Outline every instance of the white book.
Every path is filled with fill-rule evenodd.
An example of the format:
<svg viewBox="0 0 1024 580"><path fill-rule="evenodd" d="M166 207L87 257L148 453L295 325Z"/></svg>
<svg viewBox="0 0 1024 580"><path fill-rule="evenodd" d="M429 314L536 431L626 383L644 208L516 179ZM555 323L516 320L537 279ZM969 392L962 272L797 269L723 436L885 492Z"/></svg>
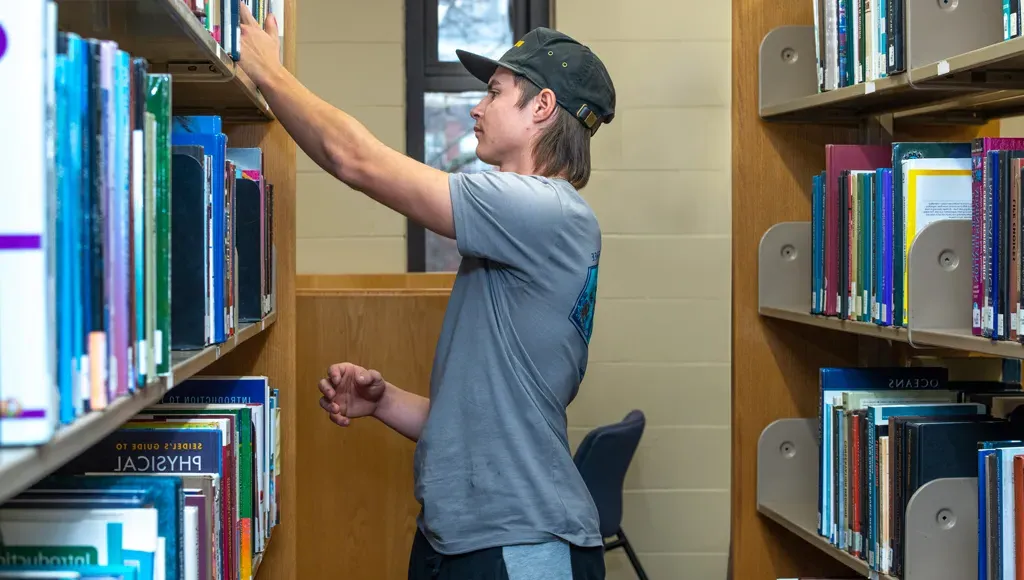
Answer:
<svg viewBox="0 0 1024 580"><path fill-rule="evenodd" d="M202 548L199 542L200 535L199 524L199 508L192 506L186 506L184 511L183 520L183 547L184 561L183 580L200 580L199 555Z"/></svg>
<svg viewBox="0 0 1024 580"><path fill-rule="evenodd" d="M54 133L51 123L55 99L54 76L56 41L56 6L51 2L0 2L0 86L18 88L0 92L0 174L4 175L0 198L4 209L0 214L0 446L43 444L52 437L57 426L59 397L56 376L54 284L50 270L52 230L49 220L50 200L57 184L51 171Z"/></svg>

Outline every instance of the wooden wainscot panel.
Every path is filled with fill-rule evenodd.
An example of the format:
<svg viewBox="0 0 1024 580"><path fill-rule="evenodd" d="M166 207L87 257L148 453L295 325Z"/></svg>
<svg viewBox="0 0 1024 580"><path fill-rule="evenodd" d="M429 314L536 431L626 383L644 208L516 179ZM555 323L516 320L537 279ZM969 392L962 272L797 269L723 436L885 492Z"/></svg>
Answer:
<svg viewBox="0 0 1024 580"><path fill-rule="evenodd" d="M302 290L297 297L297 437L298 459L296 468L300 489L297 519L301 524L297 546L298 577L313 579L338 577L380 580L405 580L418 507L413 495L413 443L372 418L361 418L345 429L333 424L319 405L318 383L331 364L346 361L379 370L388 382L427 397L433 357L448 300L448 291L398 292L387 290L379 291Z"/></svg>
<svg viewBox="0 0 1024 580"><path fill-rule="evenodd" d="M403 288L408 289L435 288L450 289L454 282L455 272L442 272L440 273L392 273L370 274L300 274L296 276L296 286L298 290L317 289L366 289Z"/></svg>

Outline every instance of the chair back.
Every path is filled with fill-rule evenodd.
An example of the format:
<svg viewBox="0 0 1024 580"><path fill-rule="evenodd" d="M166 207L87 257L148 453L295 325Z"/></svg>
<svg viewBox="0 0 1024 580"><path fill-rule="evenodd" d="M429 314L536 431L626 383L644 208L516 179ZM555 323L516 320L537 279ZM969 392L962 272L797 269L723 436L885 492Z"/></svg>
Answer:
<svg viewBox="0 0 1024 580"><path fill-rule="evenodd" d="M614 536L620 530L622 514L622 493L625 476L645 427L645 417L641 410L632 410L621 422L597 427L587 434L580 444L574 457L574 461L584 480L596 504L599 514L602 537Z"/></svg>

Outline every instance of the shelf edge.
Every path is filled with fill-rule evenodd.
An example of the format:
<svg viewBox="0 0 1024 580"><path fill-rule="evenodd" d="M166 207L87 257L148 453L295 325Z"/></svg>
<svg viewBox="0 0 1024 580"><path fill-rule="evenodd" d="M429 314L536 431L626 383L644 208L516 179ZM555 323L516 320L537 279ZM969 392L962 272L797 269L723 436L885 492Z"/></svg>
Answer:
<svg viewBox="0 0 1024 580"><path fill-rule="evenodd" d="M114 400L104 409L93 411L77 419L71 424L62 426L51 440L43 445L30 447L13 447L0 449L0 503L20 493L46 477L108 435L148 406L157 402L176 385L191 377L228 353L230 349L221 354L218 346L212 346L181 362L175 367L185 367L190 371L179 375L173 368L171 374L151 382L144 387ZM239 334L234 338L232 347L258 335L276 322L276 311L259 322L251 324L259 330L244 335ZM198 358L202 364L191 362Z"/></svg>

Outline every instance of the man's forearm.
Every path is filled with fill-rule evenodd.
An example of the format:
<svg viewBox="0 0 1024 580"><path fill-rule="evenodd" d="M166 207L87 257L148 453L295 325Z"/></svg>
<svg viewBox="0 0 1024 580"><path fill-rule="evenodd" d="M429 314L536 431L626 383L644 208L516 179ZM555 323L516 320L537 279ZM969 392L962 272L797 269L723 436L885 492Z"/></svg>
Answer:
<svg viewBox="0 0 1024 580"><path fill-rule="evenodd" d="M454 229L447 174L434 168L418 162L384 144L356 119L316 96L283 67L279 67L260 80L260 89L277 118L303 151L322 168L352 188L440 235L454 238Z"/></svg>
<svg viewBox="0 0 1024 580"><path fill-rule="evenodd" d="M418 441L426 421L430 405L429 399L401 389L387 382L385 392L378 405L374 416L394 430L413 441Z"/></svg>
<svg viewBox="0 0 1024 580"><path fill-rule="evenodd" d="M358 161L355 157L374 138L364 126L351 116L331 105L311 92L288 71L282 67L276 69L261 82L260 89L277 119L302 150L319 166L347 183L357 180L357 176L347 174ZM348 154L350 162L338 166L338 157ZM337 149L342 149L346 152L340 155Z"/></svg>

